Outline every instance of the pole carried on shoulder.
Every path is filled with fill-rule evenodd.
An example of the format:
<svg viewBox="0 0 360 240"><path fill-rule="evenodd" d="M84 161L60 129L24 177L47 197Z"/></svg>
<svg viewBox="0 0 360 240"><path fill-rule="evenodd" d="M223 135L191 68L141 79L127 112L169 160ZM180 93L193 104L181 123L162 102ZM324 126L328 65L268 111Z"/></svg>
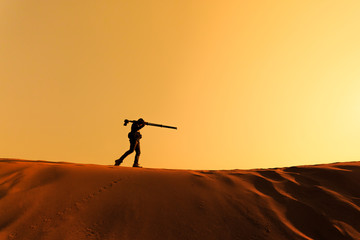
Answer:
<svg viewBox="0 0 360 240"><path fill-rule="evenodd" d="M176 129L177 131L177 127L170 126L159 124L152 123L146 122L145 121L145 125L154 126L164 128ZM125 119L124 122L124 126L128 126L126 125L130 122L136 122L136 120L131 120Z"/></svg>

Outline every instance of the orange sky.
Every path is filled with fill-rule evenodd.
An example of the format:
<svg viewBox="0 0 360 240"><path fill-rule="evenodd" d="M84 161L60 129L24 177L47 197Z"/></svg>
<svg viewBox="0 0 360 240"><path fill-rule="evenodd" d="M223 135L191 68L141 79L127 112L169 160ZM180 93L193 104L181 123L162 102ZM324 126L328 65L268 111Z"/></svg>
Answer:
<svg viewBox="0 0 360 240"><path fill-rule="evenodd" d="M360 1L207 1L120 1L58 0L26 1L0 0L0 108L2 115L0 119L0 157L6 157L103 164L111 164L128 149L127 131L131 128L122 126L124 118L135 119L141 117L150 122L178 126L178 131L147 126L143 130L141 164L147 167L204 169L262 168L344 161L360 160L360 64ZM125 166L131 165L134 155L125 160Z"/></svg>

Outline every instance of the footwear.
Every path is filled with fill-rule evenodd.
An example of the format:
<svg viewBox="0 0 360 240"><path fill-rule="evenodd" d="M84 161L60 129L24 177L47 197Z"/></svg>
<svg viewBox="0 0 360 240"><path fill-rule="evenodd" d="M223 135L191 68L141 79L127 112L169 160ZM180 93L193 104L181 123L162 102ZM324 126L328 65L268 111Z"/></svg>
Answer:
<svg viewBox="0 0 360 240"><path fill-rule="evenodd" d="M118 166L122 163L121 162L118 158L118 160L115 160L115 165L113 166Z"/></svg>
<svg viewBox="0 0 360 240"><path fill-rule="evenodd" d="M141 168L143 167L138 164L134 164L133 167Z"/></svg>

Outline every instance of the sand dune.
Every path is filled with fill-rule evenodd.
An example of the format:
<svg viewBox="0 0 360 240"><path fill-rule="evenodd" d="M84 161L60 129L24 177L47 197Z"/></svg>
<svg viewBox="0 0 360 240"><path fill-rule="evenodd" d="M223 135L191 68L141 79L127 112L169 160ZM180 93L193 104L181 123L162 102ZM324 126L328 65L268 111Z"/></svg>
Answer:
<svg viewBox="0 0 360 240"><path fill-rule="evenodd" d="M338 163L323 165L269 169L215 171L168 170L162 169L138 169L122 167L1 159L0 164L0 239L51 239L60 240L99 239L103 240L154 239L242 239L247 240L280 239L360 239L360 162Z"/></svg>

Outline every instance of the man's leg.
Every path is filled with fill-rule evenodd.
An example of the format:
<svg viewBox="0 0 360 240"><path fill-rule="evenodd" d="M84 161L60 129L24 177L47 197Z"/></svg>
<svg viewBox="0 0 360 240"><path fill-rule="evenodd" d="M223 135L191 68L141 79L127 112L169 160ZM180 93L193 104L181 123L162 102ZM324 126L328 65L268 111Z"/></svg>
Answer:
<svg viewBox="0 0 360 240"><path fill-rule="evenodd" d="M135 151L136 153L134 162L133 167L139 167L139 163L137 162L139 162L139 158L141 153L140 148L140 143L138 140L135 148Z"/></svg>
<svg viewBox="0 0 360 240"><path fill-rule="evenodd" d="M136 145L136 141L130 140L130 149L123 154L119 159L115 161L115 166L119 166L127 156L135 151L137 143Z"/></svg>

